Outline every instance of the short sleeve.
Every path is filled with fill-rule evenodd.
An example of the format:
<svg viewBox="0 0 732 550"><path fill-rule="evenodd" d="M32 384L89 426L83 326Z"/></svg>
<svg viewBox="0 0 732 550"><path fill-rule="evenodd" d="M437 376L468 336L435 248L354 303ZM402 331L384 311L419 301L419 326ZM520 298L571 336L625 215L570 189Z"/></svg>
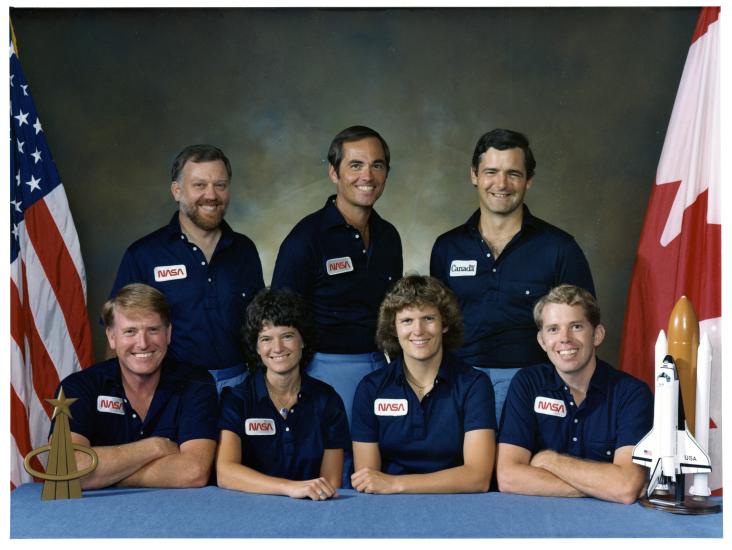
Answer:
<svg viewBox="0 0 732 550"><path fill-rule="evenodd" d="M178 441L179 445L189 440L198 439L209 439L218 440L218 407L216 387L211 375L207 371L201 378L188 381L188 385L181 401L181 411L179 419Z"/></svg>
<svg viewBox="0 0 732 550"><path fill-rule="evenodd" d="M430 275L436 278L447 285L447 283L444 271L444 256L443 247L441 243L442 242L439 236L432 248L430 259Z"/></svg>
<svg viewBox="0 0 732 550"><path fill-rule="evenodd" d="M322 427L324 438L324 449L349 449L351 443L347 417L344 404L340 396L333 390L332 390L327 401L322 422Z"/></svg>
<svg viewBox="0 0 732 550"><path fill-rule="evenodd" d="M70 431L81 435L89 440L92 445L94 445L93 438L94 429L93 428L94 417L96 413L96 399L97 395L89 385L84 383L83 377L76 374L72 374L63 380L55 392L54 398L58 396L60 390L63 386L65 397L70 398L76 398L75 402L71 404L69 409L71 416L69 419L69 425ZM53 420L49 433L49 438L53 431L55 420Z"/></svg>
<svg viewBox="0 0 732 550"><path fill-rule="evenodd" d="M509 387L501 417L498 442L516 445L534 452L534 441L538 428L533 410L533 396L527 382L526 376L524 376L525 370L520 370L513 378Z"/></svg>
<svg viewBox="0 0 732 550"><path fill-rule="evenodd" d="M572 239L563 247L563 253L561 259L561 264L558 271L560 277L556 284L572 284L585 289L595 295L595 289L589 264L584 254L576 240Z"/></svg>
<svg viewBox="0 0 732 550"><path fill-rule="evenodd" d="M144 276L136 262L132 251L128 248L125 252L120 263L114 283L109 295L110 298L116 295L121 288L132 283L147 283Z"/></svg>
<svg viewBox="0 0 732 550"><path fill-rule="evenodd" d="M653 428L653 397L646 384L638 380L632 379L632 385L618 412L617 426L616 449L629 445L635 445Z"/></svg>
<svg viewBox="0 0 732 550"><path fill-rule="evenodd" d="M288 288L297 292L306 297L312 294L315 278L316 261L315 254L308 241L302 234L293 230L285 239L280 247L275 264L271 284L271 288Z"/></svg>
<svg viewBox="0 0 732 550"><path fill-rule="evenodd" d="M464 422L464 432L480 429L497 429L497 425L495 413L495 403L494 390L489 377L482 372L475 370L477 375L474 382L470 385L465 399Z"/></svg>
<svg viewBox="0 0 732 550"><path fill-rule="evenodd" d="M228 430L236 434L243 439L245 435L243 431L245 412L245 403L241 396L234 388L226 386L223 389L220 399L218 430Z"/></svg>
<svg viewBox="0 0 732 550"><path fill-rule="evenodd" d="M354 396L352 412L352 438L354 442L378 442L379 438L378 421L373 409L373 405L375 397L375 386L366 378L362 379L357 388Z"/></svg>

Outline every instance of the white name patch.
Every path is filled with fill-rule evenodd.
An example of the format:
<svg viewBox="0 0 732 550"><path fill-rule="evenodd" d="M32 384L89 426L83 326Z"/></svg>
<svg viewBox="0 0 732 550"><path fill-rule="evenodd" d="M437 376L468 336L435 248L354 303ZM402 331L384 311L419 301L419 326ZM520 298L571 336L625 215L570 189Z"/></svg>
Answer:
<svg viewBox="0 0 732 550"><path fill-rule="evenodd" d="M245 421L245 431L246 435L254 436L269 435L274 435L276 432L275 423L273 419L259 418L247 418Z"/></svg>
<svg viewBox="0 0 732 550"><path fill-rule="evenodd" d="M378 416L403 416L407 414L408 410L408 401L405 399L376 399L374 402L374 414Z"/></svg>
<svg viewBox="0 0 732 550"><path fill-rule="evenodd" d="M471 276L475 276L477 272L477 260L452 260L450 267L450 277Z"/></svg>
<svg viewBox="0 0 732 550"><path fill-rule="evenodd" d="M328 275L335 275L339 274L353 271L353 267L352 262L350 257L342 257L326 260L326 266Z"/></svg>
<svg viewBox="0 0 732 550"><path fill-rule="evenodd" d="M567 413L566 406L564 401L541 396L537 396L535 400L534 409L535 413L550 415L560 417L565 417Z"/></svg>
<svg viewBox="0 0 732 550"><path fill-rule="evenodd" d="M183 279L187 277L186 267L183 263L178 265L160 266L153 267L155 282L160 282L172 280Z"/></svg>
<svg viewBox="0 0 732 550"><path fill-rule="evenodd" d="M97 410L100 412L118 414L123 415L125 414L124 407L124 400L118 397L99 395L97 399Z"/></svg>

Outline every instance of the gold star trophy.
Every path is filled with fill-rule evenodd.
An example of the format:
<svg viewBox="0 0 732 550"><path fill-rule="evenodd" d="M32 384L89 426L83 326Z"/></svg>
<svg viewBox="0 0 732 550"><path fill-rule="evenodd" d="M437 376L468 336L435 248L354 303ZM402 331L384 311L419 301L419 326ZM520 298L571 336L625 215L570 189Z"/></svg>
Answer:
<svg viewBox="0 0 732 550"><path fill-rule="evenodd" d="M55 423L50 444L33 450L24 458L24 466L27 472L31 475L45 480L42 495L42 500L52 500L81 498L81 488L79 478L90 473L97 467L98 457L93 449L72 443L68 419L72 417L69 408L78 398L66 398L61 387L57 399L46 399L54 408L52 420L58 418ZM48 452L48 465L45 473L34 470L30 464L31 459L42 452ZM79 451L90 456L92 463L86 470L78 471L75 456L75 450Z"/></svg>

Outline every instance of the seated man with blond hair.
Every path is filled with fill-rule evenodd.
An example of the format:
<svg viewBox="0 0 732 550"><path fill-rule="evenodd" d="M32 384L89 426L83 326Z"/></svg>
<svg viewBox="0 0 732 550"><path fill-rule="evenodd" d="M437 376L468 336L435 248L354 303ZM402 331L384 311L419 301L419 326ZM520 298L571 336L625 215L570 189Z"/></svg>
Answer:
<svg viewBox="0 0 732 550"><path fill-rule="evenodd" d="M102 314L109 346L118 356L69 375L60 383L67 398L75 398L70 407L70 426L72 442L93 448L99 459L97 469L80 479L82 488L99 488L113 485L151 487L199 487L207 484L211 470L217 437L217 395L214 381L208 372L179 363L166 356L171 334L170 310L162 292L143 284L131 284L120 289L116 296L105 303ZM77 452L76 457L79 470L87 468L91 460L87 455Z"/></svg>
<svg viewBox="0 0 732 550"><path fill-rule="evenodd" d="M547 354L551 363L540 364L520 370L511 382L500 423L497 465L497 479L500 491L530 495L579 497L587 496L630 504L638 498L645 479L645 469L632 463L632 450L653 424L653 398L649 389L644 383L598 359L595 351L604 339L605 330L600 321L600 310L591 292L573 285L559 285L539 300L534 307L534 318L538 328L538 342Z"/></svg>

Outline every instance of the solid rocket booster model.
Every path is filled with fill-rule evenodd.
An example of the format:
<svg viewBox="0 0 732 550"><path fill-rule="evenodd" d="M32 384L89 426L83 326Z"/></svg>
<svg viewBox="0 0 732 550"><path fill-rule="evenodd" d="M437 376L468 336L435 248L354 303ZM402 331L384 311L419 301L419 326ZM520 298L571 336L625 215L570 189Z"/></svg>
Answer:
<svg viewBox="0 0 732 550"><path fill-rule="evenodd" d="M700 341L699 334L699 322L691 302L686 296L682 296L675 305L669 317L668 330L667 353L673 357L679 377L684 406L684 412L691 434L697 437L695 418L696 406L698 355L698 349Z"/></svg>
<svg viewBox="0 0 732 550"><path fill-rule="evenodd" d="M633 449L633 462L652 469L647 494L649 498L659 485L664 486L677 481L677 474L696 473L707 473L711 471L711 465L709 457L689 432L687 427L680 387L678 373L672 356L666 355L659 364L657 359L655 371L655 386L654 423L652 429ZM666 339L662 330L656 345L657 352L661 349Z"/></svg>

